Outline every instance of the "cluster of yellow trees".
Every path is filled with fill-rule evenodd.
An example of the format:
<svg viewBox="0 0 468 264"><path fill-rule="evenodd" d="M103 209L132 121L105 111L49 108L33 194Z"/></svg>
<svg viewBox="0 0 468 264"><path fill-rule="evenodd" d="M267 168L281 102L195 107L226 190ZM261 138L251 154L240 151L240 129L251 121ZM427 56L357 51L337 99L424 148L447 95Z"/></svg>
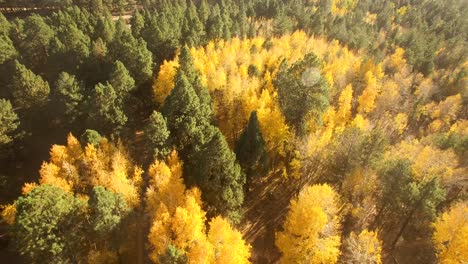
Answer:
<svg viewBox="0 0 468 264"><path fill-rule="evenodd" d="M390 160L395 157L405 158L411 161L412 181L417 184L429 181L428 177L437 177L448 193L455 192L462 182L466 180L467 170L454 150L437 148L428 137L434 133L453 133L468 136L468 120L459 118L463 103L461 94L448 96L437 102L430 99L436 90L434 82L439 76L424 77L411 71L404 58L404 49L396 48L394 54L378 63L360 57L336 41L328 42L300 31L283 37L267 39L260 37L250 39L210 42L205 46L191 49L195 67L200 71L202 83L207 87L214 102L216 123L232 148L235 145L252 112L256 110L262 135L275 172L280 171L294 179L307 178L310 164L319 164L333 155L333 150L347 147L342 139L349 127L368 134L376 127L381 128L391 142L391 147L384 150L383 160ZM114 144L104 139L97 145L82 146L75 137L69 134L66 146L54 145L51 149L49 162L44 162L40 170L39 185L54 185L84 200L93 186L101 186L122 196L131 208L142 213L140 221L149 223L147 242L151 261L159 264L169 253L173 257L182 256L188 263L249 263L252 249L243 239L241 234L223 217L206 218L200 191L195 187L187 189L183 182L182 163L174 151L164 160L155 160L147 170L148 180L143 180L144 170L134 164L120 141ZM276 234L276 245L282 254L282 263L336 263L341 254L354 263L381 263L382 242L377 231L371 231L369 218L376 215L379 179L377 173L367 165L360 164L347 172L339 187L326 184L305 186L296 198L292 199L282 230ZM317 69L310 69L326 79L330 88L330 106L323 114L321 123L311 118L307 124L307 134L300 138L287 123L280 107L274 81L282 61L296 62L312 51L321 59L322 65ZM444 263L459 263L467 258L468 206L465 201L454 205L433 223L434 231L433 240L440 260ZM153 85L154 99L161 106L173 88L178 62L177 58L162 64ZM121 247L121 251L138 251L136 225L129 228L129 238ZM357 220L349 236L342 238L342 216L346 211ZM97 261L118 253L90 251L88 259ZM4 208L2 215L11 224L15 218L15 204ZM33 183L24 185L23 192L24 196L38 185ZM410 120L420 122L418 126L411 127ZM417 132L421 138L412 137ZM335 7L335 12L343 12Z"/></svg>
<svg viewBox="0 0 468 264"><path fill-rule="evenodd" d="M148 239L150 246L150 258L157 264L170 246L174 246L183 251L186 255L188 263L248 263L250 255L250 246L243 241L241 233L235 230L227 220L218 216L210 220L208 233L205 226L206 214L203 210L200 191L195 187L187 191L182 178L182 165L177 156L176 152L173 152L168 159L167 164L162 161L155 161L149 168L150 183L146 193L146 214L150 217L151 227Z"/></svg>
<svg viewBox="0 0 468 264"><path fill-rule="evenodd" d="M144 209L144 215L140 216L135 222L126 227L126 237L118 251L120 255L135 256L139 250L138 245L138 228L143 228L143 225L135 225L148 219L151 227L147 236L151 261L158 263L171 247L177 248L187 259L188 263L248 263L250 256L250 246L245 243L240 232L234 229L228 221L220 216L210 219L208 232L205 226L206 220L205 213L202 208L201 193L196 187L187 191L182 178L182 164L175 151L167 158L167 162L155 160L148 170L149 180L146 190L143 190L144 184L142 177L144 171L139 167L134 165L120 142L114 144L103 138L98 146L89 144L83 149L80 143L73 135L69 134L66 145L53 145L50 151L50 160L43 163L40 172L39 184L56 186L86 201L88 200L87 191L94 186L102 186L115 193L122 195L130 206L135 210ZM107 263L116 257L117 252L105 250L98 251L90 250L87 260L91 263ZM15 220L15 205L13 204L3 210L2 216L12 225ZM23 196L39 185L33 183L26 183L23 189Z"/></svg>
<svg viewBox="0 0 468 264"><path fill-rule="evenodd" d="M468 121L460 117L462 112L462 95L456 94L435 102L431 99L438 87L434 84L442 78L443 73L426 76L412 71L405 59L405 50L397 47L392 55L377 63L356 54L336 41L327 42L323 39L308 36L303 32L299 31L292 34L276 38L233 39L229 41L210 42L204 47L192 48L191 52L196 68L200 71L203 84L207 86L214 101L216 122L232 147L248 121L251 111L257 111L261 131L274 168L296 178L308 177L305 172L311 160L317 162L331 157L329 149L338 148L339 139L347 129L354 128L368 134L376 128L382 129L393 146L386 150L384 158L389 160L395 157L411 160L415 183L427 182L435 175L449 194L466 178L467 170L453 150L439 148L432 143L430 136L435 133L456 133L468 136ZM358 260L367 259L369 254L380 260L381 244L376 233L366 230L370 217L376 214L376 200L379 182L378 176L368 165L348 171L340 189L344 210L339 212L338 199L330 187L322 186L307 187L291 205L290 212L284 226L285 231L278 233L276 243L282 252L285 263L300 261L315 263L334 263L339 256L340 236L336 216L349 209L359 222L359 232L351 234L344 243ZM292 63L301 59L311 51L322 60L321 68L317 69L330 85L330 107L323 114L321 124L312 119L308 122L308 134L300 139L287 123L281 111L274 82L280 64L284 58ZM170 93L178 63L176 58L162 64L153 86L156 103L162 104L166 96ZM449 215L454 209L437 220L435 229L439 230L445 221L450 221ZM351 247L365 249L366 253L361 255ZM466 217L467 204L463 203L454 208L463 208ZM441 259L448 255L438 246ZM314 196L322 192L327 193L328 197ZM303 196L309 196L308 202L301 202ZM414 139L414 134L422 135L419 139ZM419 123L412 127L410 121ZM466 223L463 230L466 235Z"/></svg>

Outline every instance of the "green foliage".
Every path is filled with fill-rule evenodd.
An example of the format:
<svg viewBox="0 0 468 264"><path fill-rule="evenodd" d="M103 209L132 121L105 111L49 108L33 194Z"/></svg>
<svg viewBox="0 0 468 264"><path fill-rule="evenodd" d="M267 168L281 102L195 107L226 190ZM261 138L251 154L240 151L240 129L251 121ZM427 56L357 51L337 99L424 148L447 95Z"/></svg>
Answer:
<svg viewBox="0 0 468 264"><path fill-rule="evenodd" d="M48 98L50 90L48 83L41 78L42 77L33 73L33 72L17 61L15 61L14 69L14 73L12 82L10 86L10 90L12 93L13 100L13 104L18 107L26 108L30 108L34 106L40 106L45 104Z"/></svg>
<svg viewBox="0 0 468 264"><path fill-rule="evenodd" d="M54 32L52 28L47 24L43 17L36 15L32 15L27 18L24 22L23 30L19 36L19 43L15 43L15 45L18 49L18 50L26 64L33 70L41 70L41 66L47 61L47 57L49 46L51 41L54 36Z"/></svg>
<svg viewBox="0 0 468 264"><path fill-rule="evenodd" d="M19 125L19 120L17 115L14 111L10 102L10 101L4 99L0 99L0 123L2 124L0 127L0 148L5 145L11 143L14 139L16 137L15 132Z"/></svg>
<svg viewBox="0 0 468 264"><path fill-rule="evenodd" d="M83 110L80 104L82 104L84 99L84 89L83 84L78 81L74 75L71 75L63 71L59 76L55 84L55 100L59 106L58 110L59 114L64 114L67 121L71 123L78 117L81 116Z"/></svg>
<svg viewBox="0 0 468 264"><path fill-rule="evenodd" d="M179 57L179 65L180 63L179 71L183 72L187 78L187 79L192 86L200 101L201 107L201 115L207 120L211 120L213 115L213 103L210 95L207 88L202 85L200 77L200 73L194 68L193 59L188 48L185 44L181 49Z"/></svg>
<svg viewBox="0 0 468 264"><path fill-rule="evenodd" d="M436 208L445 196L445 191L440 185L437 175L430 175L421 181L415 180L411 167L411 161L395 159L393 160L387 160L383 161L378 174L381 181L381 197L377 219L385 232L397 233L394 241L387 241L392 247L396 243L401 235L410 228L416 229L427 226L436 216Z"/></svg>
<svg viewBox="0 0 468 264"><path fill-rule="evenodd" d="M122 130L128 119L124 112L120 103L121 102L119 97L113 86L109 83L103 84L100 83L95 86L92 97L92 104L93 110L91 114L92 123L97 127L108 133L113 131L118 132Z"/></svg>
<svg viewBox="0 0 468 264"><path fill-rule="evenodd" d="M84 133L81 135L80 140L84 145L90 144L96 146L98 146L101 142L102 138L100 134L97 131L89 129L86 129Z"/></svg>
<svg viewBox="0 0 468 264"><path fill-rule="evenodd" d="M130 211L130 209L122 195L106 190L103 186L98 186L93 188L89 201L88 201L90 209L90 222L93 231L97 232L99 238L101 238L107 234L111 233L118 228L123 219L127 216Z"/></svg>
<svg viewBox="0 0 468 264"><path fill-rule="evenodd" d="M248 73L249 77L258 77L262 74L261 73L259 70L255 65L251 64L252 65L249 65L248 69Z"/></svg>
<svg viewBox="0 0 468 264"><path fill-rule="evenodd" d="M138 85L150 80L152 73L152 55L147 48L146 42L142 38L137 39L132 35L130 31L126 26L123 21L119 21L116 25L116 32L113 39L110 44L111 57L115 60L120 60L130 72L136 83Z"/></svg>
<svg viewBox="0 0 468 264"><path fill-rule="evenodd" d="M327 149L330 153L323 162L326 170L327 181L331 183L342 183L345 176L348 173L359 167L373 167L380 161L388 143L383 133L379 129L375 129L369 132L365 132L357 128L348 128L341 134L335 140Z"/></svg>
<svg viewBox="0 0 468 264"><path fill-rule="evenodd" d="M168 141L170 133L167 127L166 121L160 112L154 111L149 118L148 122L145 127L145 137L149 144L149 149L152 149L154 158L160 160L165 158L169 154L170 150L168 145Z"/></svg>
<svg viewBox="0 0 468 264"><path fill-rule="evenodd" d="M78 262L84 258L83 250L86 246L86 241L84 236L85 210L86 205L85 201L79 199L57 187L48 185L35 188L25 196L19 198L16 202L16 218L13 226L14 248L22 255L33 261L39 260L50 263L63 263Z"/></svg>
<svg viewBox="0 0 468 264"><path fill-rule="evenodd" d="M211 11L209 18L208 18L206 27L207 29L207 35L209 39L221 39L224 35L225 27L224 22L221 16L221 11L218 5L219 4L216 4Z"/></svg>
<svg viewBox="0 0 468 264"><path fill-rule="evenodd" d="M172 245L169 245L167 249L165 254L161 256L159 260L161 264L183 264L187 263L187 259L184 252L176 247Z"/></svg>
<svg viewBox="0 0 468 264"><path fill-rule="evenodd" d="M171 134L171 141L176 147L184 161L187 161L190 154L198 152L201 148L211 137L211 129L210 120L207 120L205 113L205 109L185 75L182 71L178 71L175 81L175 85L169 96L167 97L162 109L162 113L167 119L167 124Z"/></svg>
<svg viewBox="0 0 468 264"><path fill-rule="evenodd" d="M230 149L222 133L216 128L212 138L197 155L197 162L195 172L200 187L202 191L202 197L209 207L207 211L209 215L214 216L220 214L228 218L231 222L236 223L240 222L241 214L240 210L244 200L244 184L247 182L245 176L236 160L235 154Z"/></svg>
<svg viewBox="0 0 468 264"><path fill-rule="evenodd" d="M315 55L310 53L305 55L304 59L297 62L290 66L287 61L283 61L280 67L274 83L278 90L278 96L281 108L286 119L289 123L295 127L300 135L305 133L307 121L312 118L320 123L322 113L326 110L329 104L329 87L324 77L320 73L320 62Z"/></svg>
<svg viewBox="0 0 468 264"><path fill-rule="evenodd" d="M263 138L260 130L259 123L256 112L254 110L250 116L248 125L243 132L240 137L236 145L235 152L239 163L247 175L247 179L250 183L254 176L260 175L266 172L267 165L268 161L268 157L265 148L265 142Z"/></svg>
<svg viewBox="0 0 468 264"><path fill-rule="evenodd" d="M145 20L144 18L138 10L137 10L133 16L132 17L130 21L131 28L133 36L137 37L141 37L141 34L143 29L145 25Z"/></svg>
<svg viewBox="0 0 468 264"><path fill-rule="evenodd" d="M117 60L114 63L112 71L110 74L109 82L115 90L119 99L121 104L124 104L126 99L131 91L135 88L135 82L126 68L123 63Z"/></svg>
<svg viewBox="0 0 468 264"><path fill-rule="evenodd" d="M468 135L463 135L458 133L452 132L448 132L450 133L440 134L434 135L434 139L435 143L439 148L444 149L453 148L456 152L458 154L462 157L465 157L467 153L468 149Z"/></svg>
<svg viewBox="0 0 468 264"><path fill-rule="evenodd" d="M2 64L9 60L14 59L18 54L10 38L6 35L0 34L0 64Z"/></svg>
<svg viewBox="0 0 468 264"><path fill-rule="evenodd" d="M57 22L63 25L58 28L56 32L56 37L51 42L51 57L49 61L49 68L53 69L57 68L57 71L66 71L75 74L79 72L81 66L86 62L90 55L90 38L83 32L79 28L71 19L61 19L66 21Z"/></svg>

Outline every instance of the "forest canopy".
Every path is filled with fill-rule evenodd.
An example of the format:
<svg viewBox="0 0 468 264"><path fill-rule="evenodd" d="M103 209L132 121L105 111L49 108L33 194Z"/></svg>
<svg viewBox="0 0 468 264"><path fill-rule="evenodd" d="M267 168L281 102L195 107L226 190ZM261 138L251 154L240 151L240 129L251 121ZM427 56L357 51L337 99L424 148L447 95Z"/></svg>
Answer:
<svg viewBox="0 0 468 264"><path fill-rule="evenodd" d="M464 0L373 1L369 0L67 0L0 0L0 259L12 263L363 263L462 263L468 260L468 184L468 97L467 70L468 6Z"/></svg>

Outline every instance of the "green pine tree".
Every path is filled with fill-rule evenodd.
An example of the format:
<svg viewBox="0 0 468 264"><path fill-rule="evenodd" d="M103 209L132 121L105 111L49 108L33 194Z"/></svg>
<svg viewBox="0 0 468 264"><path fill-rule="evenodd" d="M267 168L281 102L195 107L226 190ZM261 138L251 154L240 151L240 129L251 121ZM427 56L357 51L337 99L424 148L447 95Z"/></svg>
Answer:
<svg viewBox="0 0 468 264"><path fill-rule="evenodd" d="M13 239L13 247L23 256L33 262L39 260L49 263L75 263L83 261L86 255L86 248L87 241L83 235L86 231L85 221L86 205L85 201L74 196L57 187L49 185L45 185L34 188L30 193L16 200L16 216L12 231Z"/></svg>
<svg viewBox="0 0 468 264"><path fill-rule="evenodd" d="M42 106L47 102L50 91L48 83L42 79L42 77L33 73L33 72L17 61L15 61L14 66L14 73L12 82L10 85L10 89L13 98L13 102L15 106L27 109L36 106Z"/></svg>
<svg viewBox="0 0 468 264"><path fill-rule="evenodd" d="M155 159L162 160L169 154L170 150L168 143L170 133L166 125L166 121L160 112L154 111L149 118L148 122L145 127L145 136L148 143L148 147L153 150L153 156Z"/></svg>
<svg viewBox="0 0 468 264"><path fill-rule="evenodd" d="M257 116L256 111L253 111L250 116L248 125L241 135L236 145L235 152L240 165L246 173L248 183L251 182L253 177L264 173L267 167L268 157L265 148L265 142L263 138L260 130L259 123Z"/></svg>
<svg viewBox="0 0 468 264"><path fill-rule="evenodd" d="M242 216L241 209L244 199L244 186L246 182L245 175L236 160L236 156L229 147L224 136L217 127L215 128L213 137L196 156L197 163L194 169L196 177L202 192L202 198L207 204L207 211L209 215L214 216L220 214L230 219L231 222L238 223Z"/></svg>
<svg viewBox="0 0 468 264"><path fill-rule="evenodd" d="M17 114L15 113L9 100L4 99L0 99L0 123L2 124L0 127L0 148L10 143L14 140L15 136L15 132L19 125L19 120Z"/></svg>

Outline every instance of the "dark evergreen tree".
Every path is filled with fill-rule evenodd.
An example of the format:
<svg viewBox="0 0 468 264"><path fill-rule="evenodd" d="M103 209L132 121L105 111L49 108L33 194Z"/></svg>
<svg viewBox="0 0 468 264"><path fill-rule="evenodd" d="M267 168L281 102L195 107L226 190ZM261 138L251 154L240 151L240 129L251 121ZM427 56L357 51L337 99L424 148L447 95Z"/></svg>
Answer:
<svg viewBox="0 0 468 264"><path fill-rule="evenodd" d="M411 161L395 159L396 160L384 161L379 170L379 176L381 180L381 196L376 219L376 227L381 227L383 232L391 235L392 239L387 240L387 246L392 249L401 236L410 229L418 229L418 227L425 226L435 219L436 211L436 206L444 199L445 191L441 187L437 175L427 175L427 179L419 180L415 180L411 167Z"/></svg>
<svg viewBox="0 0 468 264"><path fill-rule="evenodd" d="M96 39L101 38L105 43L109 43L113 38L115 33L115 26L113 21L112 20L112 16L109 12L105 12L103 15L98 17L94 32L94 39Z"/></svg>
<svg viewBox="0 0 468 264"><path fill-rule="evenodd" d="M100 83L95 86L95 88L91 97L91 110L90 114L91 122L92 126L97 128L101 131L107 134L113 133L113 132L117 133L121 132L128 119L123 110L117 93L113 87L110 83L102 84Z"/></svg>
<svg viewBox="0 0 468 264"><path fill-rule="evenodd" d="M201 0L198 8L198 12L200 20L203 24L207 24L205 23L207 22L211 12L210 13L210 8L208 4L207 0Z"/></svg>
<svg viewBox="0 0 468 264"><path fill-rule="evenodd" d="M185 254L183 251L172 245L169 245L167 249L165 254L161 256L159 260L161 264L185 264L187 263L187 259Z"/></svg>
<svg viewBox="0 0 468 264"><path fill-rule="evenodd" d="M51 47L50 58L47 71L49 76L53 78L61 71L65 71L74 74L78 74L81 66L89 59L91 42L90 38L81 31L73 22L69 23L64 22L65 24L59 27L55 37L51 42Z"/></svg>
<svg viewBox="0 0 468 264"><path fill-rule="evenodd" d="M16 201L16 215L13 227L13 246L20 254L33 262L39 260L51 263L66 263L79 262L85 259L87 239L83 234L86 232L85 222L86 202L57 187L48 185L44 185L35 188L29 193Z"/></svg>
<svg viewBox="0 0 468 264"><path fill-rule="evenodd" d="M209 93L207 87L203 86L200 78L200 73L195 69L192 56L191 56L189 48L185 44L181 49L179 56L179 71L183 72L187 79L194 89L200 101L201 107L201 113L203 117L211 122L213 114L213 104L212 99Z"/></svg>
<svg viewBox="0 0 468 264"><path fill-rule="evenodd" d="M102 138L100 134L97 131L89 129L86 129L84 133L80 136L80 142L84 145L90 144L94 146L98 146L101 142Z"/></svg>
<svg viewBox="0 0 468 264"><path fill-rule="evenodd" d="M162 160L168 155L170 151L169 144L169 137L170 133L167 127L166 122L162 114L154 110L149 118L148 122L145 127L145 136L148 143L148 147L153 151L153 155L154 159Z"/></svg>
<svg viewBox="0 0 468 264"><path fill-rule="evenodd" d="M10 89L15 107L20 107L26 109L35 106L40 106L44 105L47 101L50 91L48 83L41 78L42 77L33 73L33 72L17 61L15 61L14 68L14 73L12 81L10 85Z"/></svg>
<svg viewBox="0 0 468 264"><path fill-rule="evenodd" d="M90 210L90 216L89 220L93 231L96 232L96 239L104 239L112 235L117 230L118 230L121 223L131 210L122 195L107 190L101 186L95 186L92 191L88 202Z"/></svg>
<svg viewBox="0 0 468 264"><path fill-rule="evenodd" d="M184 161L188 161L188 157L198 152L205 143L210 139L212 134L210 120L206 118L204 108L194 90L183 71L179 70L175 78L175 86L166 100L162 108L162 113L167 119L167 124L171 134L171 140L181 155Z"/></svg>
<svg viewBox="0 0 468 264"><path fill-rule="evenodd" d="M142 38L135 39L123 21L118 21L116 27L116 32L114 38L110 44L110 49L111 57L115 60L120 60L130 72L137 85L139 85L150 80L152 73L152 55L147 48L146 42Z"/></svg>
<svg viewBox="0 0 468 264"><path fill-rule="evenodd" d="M10 101L4 99L0 99L0 123L2 124L0 127L0 149L3 149L4 146L12 142L16 136L15 132L19 125L19 120L17 115L14 111L10 102Z"/></svg>
<svg viewBox="0 0 468 264"><path fill-rule="evenodd" d="M129 94L135 87L135 82L129 72L126 68L123 63L118 60L114 62L113 68L110 74L109 82L113 87L117 94L119 100L121 104L124 104Z"/></svg>
<svg viewBox="0 0 468 264"><path fill-rule="evenodd" d="M145 19L143 15L141 15L141 14L138 9L137 9L130 21L131 28L133 36L137 38L141 37L141 33L145 25Z"/></svg>
<svg viewBox="0 0 468 264"><path fill-rule="evenodd" d="M10 38L6 35L0 34L0 64L2 64L9 60L16 58L18 54Z"/></svg>
<svg viewBox="0 0 468 264"><path fill-rule="evenodd" d="M19 43L14 43L21 55L23 63L38 73L45 69L43 67L47 61L48 57L48 51L50 42L54 36L54 32L50 26L45 22L44 18L38 15L31 15L24 21L23 30L19 34Z"/></svg>
<svg viewBox="0 0 468 264"><path fill-rule="evenodd" d="M224 37L224 27L225 29L224 21L223 17L221 15L221 11L218 5L219 4L215 4L210 13L210 15L206 23L207 33L208 38L211 39L220 39Z"/></svg>
<svg viewBox="0 0 468 264"><path fill-rule="evenodd" d="M224 135L220 132L218 128L214 128L214 133L211 139L196 156L197 163L194 169L197 181L201 189L203 201L207 202L207 211L210 216L214 216L220 214L230 219L231 222L238 223L242 216L241 207L244 200L244 186L246 182L245 176L236 160L236 156L229 147L225 139Z"/></svg>
<svg viewBox="0 0 468 264"><path fill-rule="evenodd" d="M253 111L250 116L248 125L240 136L239 140L236 145L235 152L240 165L246 173L248 183L251 182L253 177L258 176L266 172L268 157L265 148L265 143L260 130L259 123L257 116L256 111Z"/></svg>
<svg viewBox="0 0 468 264"><path fill-rule="evenodd" d="M278 90L278 96L280 105L283 113L288 123L294 126L301 136L306 130L307 118L314 118L317 122L321 122L321 114L325 111L329 104L329 91L328 84L324 77L320 75L320 63L317 57L313 54L309 53L301 60L290 66L287 61L283 61L280 66L279 70L274 83Z"/></svg>
<svg viewBox="0 0 468 264"><path fill-rule="evenodd" d="M81 104L84 102L84 85L76 79L75 75L70 75L66 72L62 72L59 76L57 80L55 85L54 100L58 106L57 112L61 117L69 123L73 123L74 120L82 115L83 108Z"/></svg>

